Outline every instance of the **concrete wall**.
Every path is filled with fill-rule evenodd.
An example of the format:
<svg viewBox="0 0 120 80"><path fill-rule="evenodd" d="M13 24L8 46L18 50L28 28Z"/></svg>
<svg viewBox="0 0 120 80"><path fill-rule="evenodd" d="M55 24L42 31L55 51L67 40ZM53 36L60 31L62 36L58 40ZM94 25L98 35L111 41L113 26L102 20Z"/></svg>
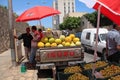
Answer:
<svg viewBox="0 0 120 80"><path fill-rule="evenodd" d="M85 17L81 17L81 21L82 19L81 23L82 29L89 28L93 28L94 27Z"/></svg>

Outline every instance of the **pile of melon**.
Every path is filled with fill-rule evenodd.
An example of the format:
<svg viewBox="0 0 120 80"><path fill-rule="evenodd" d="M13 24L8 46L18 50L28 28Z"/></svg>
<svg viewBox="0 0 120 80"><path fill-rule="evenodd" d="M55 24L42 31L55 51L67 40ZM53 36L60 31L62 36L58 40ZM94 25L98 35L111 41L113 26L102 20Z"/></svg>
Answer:
<svg viewBox="0 0 120 80"><path fill-rule="evenodd" d="M39 48L50 47L64 47L77 46L81 46L81 44L80 39L73 34L68 35L70 36L59 35L61 36L58 38L51 37L47 38L49 37L44 37L38 42L38 46Z"/></svg>

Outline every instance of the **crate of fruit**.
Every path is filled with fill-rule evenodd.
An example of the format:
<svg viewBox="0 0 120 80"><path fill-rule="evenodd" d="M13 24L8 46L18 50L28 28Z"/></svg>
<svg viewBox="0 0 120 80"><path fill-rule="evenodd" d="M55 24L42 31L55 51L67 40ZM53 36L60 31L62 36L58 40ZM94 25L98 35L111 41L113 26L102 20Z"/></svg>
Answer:
<svg viewBox="0 0 120 80"><path fill-rule="evenodd" d="M57 79L59 80L79 80L80 77L82 78L80 80L90 80L90 76L91 76L87 71L83 71L85 70L78 64L76 65L66 66L65 68L65 66L61 68L57 69ZM82 62L81 64L83 64ZM75 79L73 79L73 78L74 78Z"/></svg>
<svg viewBox="0 0 120 80"><path fill-rule="evenodd" d="M92 80L92 79L88 72L84 71L77 73L67 73L59 72L57 73L58 79L59 80Z"/></svg>
<svg viewBox="0 0 120 80"><path fill-rule="evenodd" d="M61 66L56 68L57 72L61 72L66 74L69 73L73 73L82 72L84 70L81 68L82 67L77 64L75 65L65 66Z"/></svg>
<svg viewBox="0 0 120 80"><path fill-rule="evenodd" d="M100 76L100 79L98 75L95 75L96 80L107 80L113 76L120 74L120 66L114 64L110 64L107 66L96 70L101 77Z"/></svg>
<svg viewBox="0 0 120 80"><path fill-rule="evenodd" d="M83 69L91 72L94 66L96 70L97 69L98 69L106 66L110 64L109 63L105 61L101 61L99 60L95 62L92 62L80 64Z"/></svg>
<svg viewBox="0 0 120 80"><path fill-rule="evenodd" d="M116 74L118 75L115 75L109 78L108 80L120 80L120 74Z"/></svg>

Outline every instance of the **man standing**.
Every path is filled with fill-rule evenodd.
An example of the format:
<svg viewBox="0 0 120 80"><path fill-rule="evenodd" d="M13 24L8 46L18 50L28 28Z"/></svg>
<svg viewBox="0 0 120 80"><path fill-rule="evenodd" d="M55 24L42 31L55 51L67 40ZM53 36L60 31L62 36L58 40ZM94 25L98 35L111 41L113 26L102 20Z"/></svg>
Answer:
<svg viewBox="0 0 120 80"><path fill-rule="evenodd" d="M30 33L30 28L28 26L26 29L26 33L23 33L17 37L16 35L13 37L19 40L23 39L23 43L25 51L25 56L27 59L28 61L29 59L29 55L31 48L31 41L33 38L31 34Z"/></svg>
<svg viewBox="0 0 120 80"><path fill-rule="evenodd" d="M35 60L36 52L38 48L37 44L40 40L41 38L38 31L37 30L36 26L32 26L32 29L31 27L33 34L32 33L33 37L33 38L31 42L31 51L29 59L30 59L30 64L33 64L30 66L34 66L32 65L36 63Z"/></svg>
<svg viewBox="0 0 120 80"><path fill-rule="evenodd" d="M107 57L108 55L107 59L108 61L113 62L119 63L120 55L120 31L119 33L120 29L120 24L119 26L115 24L113 25L113 29L108 32L107 37L107 48L108 50Z"/></svg>

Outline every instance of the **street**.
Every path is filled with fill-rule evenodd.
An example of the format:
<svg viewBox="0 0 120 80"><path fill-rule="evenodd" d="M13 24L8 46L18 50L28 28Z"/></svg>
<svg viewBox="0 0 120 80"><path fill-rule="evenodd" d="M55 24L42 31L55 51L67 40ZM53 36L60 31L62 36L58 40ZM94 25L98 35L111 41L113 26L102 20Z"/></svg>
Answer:
<svg viewBox="0 0 120 80"><path fill-rule="evenodd" d="M89 53L87 52L85 52L84 57L84 61L89 62L94 61L94 56L93 51ZM99 59L100 59L100 57L96 58Z"/></svg>

